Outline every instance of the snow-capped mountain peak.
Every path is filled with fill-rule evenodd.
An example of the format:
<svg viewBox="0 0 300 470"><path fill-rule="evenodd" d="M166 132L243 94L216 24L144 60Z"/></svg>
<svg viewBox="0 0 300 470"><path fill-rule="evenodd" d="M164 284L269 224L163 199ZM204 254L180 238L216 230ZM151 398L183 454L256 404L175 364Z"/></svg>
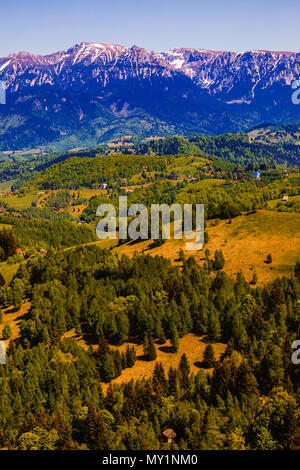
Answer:
<svg viewBox="0 0 300 470"><path fill-rule="evenodd" d="M134 116L146 115L145 127L163 119L163 126L181 130L180 125L192 132L206 131L211 132L243 129L251 123L286 119L289 115L295 121L300 119L300 107L294 106L291 100L291 83L300 78L300 53L255 50L242 52L219 51L197 48L176 48L163 52L147 50L136 45L131 47L97 42L82 42L66 50L43 56L22 52L0 58L0 81L4 81L7 89L7 103L15 113L40 116L65 135L68 121L71 129L95 119L98 125L118 119L127 120ZM158 132L154 125L153 133Z"/></svg>

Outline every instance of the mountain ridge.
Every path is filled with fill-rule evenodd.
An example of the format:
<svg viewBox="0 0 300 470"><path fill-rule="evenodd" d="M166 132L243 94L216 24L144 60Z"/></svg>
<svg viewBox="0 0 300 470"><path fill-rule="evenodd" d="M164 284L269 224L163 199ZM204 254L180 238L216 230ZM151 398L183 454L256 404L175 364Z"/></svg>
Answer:
<svg viewBox="0 0 300 470"><path fill-rule="evenodd" d="M297 121L300 117L299 108L291 103L292 82L300 77L300 53L287 51L262 51L258 50L242 52L218 51L190 48L175 48L165 52L149 51L135 45L131 47L113 44L83 42L65 50L46 55L36 55L26 52L20 52L0 58L0 80L4 82L7 89L7 106L0 106L0 149L4 149L14 144L13 136L7 131L7 122L15 115L25 123L18 138L19 144L28 147L31 137L35 145L52 145L54 141L63 149L76 144L99 143L116 136L133 133L140 137L152 135L196 134L201 133L208 134L243 131L254 125L270 120L279 124ZM49 128L49 138L39 139L32 125L26 130L26 123L34 118L39 118L45 136Z"/></svg>

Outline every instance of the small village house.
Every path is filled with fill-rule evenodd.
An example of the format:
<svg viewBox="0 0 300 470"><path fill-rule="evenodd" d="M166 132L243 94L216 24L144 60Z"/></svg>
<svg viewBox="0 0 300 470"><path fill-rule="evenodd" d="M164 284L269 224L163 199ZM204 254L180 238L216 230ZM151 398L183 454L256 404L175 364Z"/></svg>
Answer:
<svg viewBox="0 0 300 470"><path fill-rule="evenodd" d="M175 431L171 428L168 428L162 433L165 438L166 438L168 443L172 443L175 440L176 436L177 436Z"/></svg>
<svg viewBox="0 0 300 470"><path fill-rule="evenodd" d="M253 177L258 180L262 179L261 178L261 173L258 171L256 171L252 173Z"/></svg>

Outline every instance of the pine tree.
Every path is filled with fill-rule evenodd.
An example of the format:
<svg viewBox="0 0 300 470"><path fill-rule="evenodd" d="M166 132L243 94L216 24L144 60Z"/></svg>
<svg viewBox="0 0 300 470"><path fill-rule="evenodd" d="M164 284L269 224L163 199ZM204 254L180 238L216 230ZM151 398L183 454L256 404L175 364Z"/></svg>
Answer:
<svg viewBox="0 0 300 470"><path fill-rule="evenodd" d="M101 336L99 341L99 345L97 350L95 354L95 358L98 366L99 367L103 366L105 355L110 352L110 348L107 341L106 340L103 336Z"/></svg>
<svg viewBox="0 0 300 470"><path fill-rule="evenodd" d="M2 336L4 340L5 340L9 339L12 335L12 331L10 325L8 324L6 324L3 329L2 332Z"/></svg>
<svg viewBox="0 0 300 470"><path fill-rule="evenodd" d="M190 385L189 381L190 367L187 357L185 353L182 354L179 365L180 377L180 384L183 389L188 390Z"/></svg>
<svg viewBox="0 0 300 470"><path fill-rule="evenodd" d="M121 355L122 367L122 369L126 369L127 367L127 360L126 353L123 352Z"/></svg>
<svg viewBox="0 0 300 470"><path fill-rule="evenodd" d="M23 283L21 279L16 278L12 283L12 291L13 303L17 311L18 310L21 308L23 297L24 299L25 288Z"/></svg>
<svg viewBox="0 0 300 470"><path fill-rule="evenodd" d="M86 420L85 431L85 441L88 446L91 450L109 450L108 436L105 424L102 417L97 412L94 404L90 403L88 405L88 412Z"/></svg>
<svg viewBox="0 0 300 470"><path fill-rule="evenodd" d="M129 368L133 367L136 361L136 352L134 347L131 347L127 346L126 351L126 363Z"/></svg>
<svg viewBox="0 0 300 470"><path fill-rule="evenodd" d="M182 263L185 259L185 254L183 249L181 248L180 247L179 254L179 259Z"/></svg>
<svg viewBox="0 0 300 470"><path fill-rule="evenodd" d="M247 395L254 394L258 394L258 386L254 374L253 374L249 365L245 360L239 367L237 372L236 383L236 395L241 398L243 394Z"/></svg>
<svg viewBox="0 0 300 470"><path fill-rule="evenodd" d="M175 325L174 324L171 330L171 340L172 352L176 353L178 351L179 347L179 338L178 331Z"/></svg>
<svg viewBox="0 0 300 470"><path fill-rule="evenodd" d="M232 337L227 344L224 352L221 356L220 360L222 360L226 358L226 357L230 357L232 352L234 349L234 341Z"/></svg>
<svg viewBox="0 0 300 470"><path fill-rule="evenodd" d="M60 450L71 450L73 446L72 443L72 427L64 420L62 415L59 413L55 416L54 423L55 428L58 432L59 438L58 446Z"/></svg>
<svg viewBox="0 0 300 470"><path fill-rule="evenodd" d="M17 347L16 349L16 344L14 340L10 340L9 345L7 349L7 354L8 356L12 356L16 353Z"/></svg>
<svg viewBox="0 0 300 470"><path fill-rule="evenodd" d="M155 345L152 337L150 337L149 341L149 345L148 360L152 361L156 359L157 358L157 354Z"/></svg>
<svg viewBox="0 0 300 470"><path fill-rule="evenodd" d="M112 356L110 353L106 353L104 357L103 365L100 370L100 373L102 378L105 382L109 382L116 377L116 373L115 364Z"/></svg>
<svg viewBox="0 0 300 470"><path fill-rule="evenodd" d="M148 361L152 361L156 359L157 355L157 354L154 342L152 336L148 337L148 335L145 336L144 345L144 355L146 360Z"/></svg>
<svg viewBox="0 0 300 470"><path fill-rule="evenodd" d="M147 334L144 336L143 349L145 360L149 360L146 358L148 358L149 346L149 338Z"/></svg>
<svg viewBox="0 0 300 470"><path fill-rule="evenodd" d="M122 372L122 362L121 355L118 349L114 351L112 355L115 367L115 377L120 376Z"/></svg>
<svg viewBox="0 0 300 470"><path fill-rule="evenodd" d="M169 394L172 395L176 396L178 391L178 385L177 370L175 369L171 366L168 373L168 382Z"/></svg>
<svg viewBox="0 0 300 470"><path fill-rule="evenodd" d="M298 280L300 283L300 262L298 261L297 261L295 266L294 273L295 276Z"/></svg>
<svg viewBox="0 0 300 470"><path fill-rule="evenodd" d="M216 361L214 352L213 348L211 344L208 344L205 349L203 356L203 359L202 364L204 368L211 368L215 366Z"/></svg>
<svg viewBox="0 0 300 470"><path fill-rule="evenodd" d="M266 261L264 261L268 264L271 264L272 262L272 255L270 254L268 254L266 258Z"/></svg>
<svg viewBox="0 0 300 470"><path fill-rule="evenodd" d="M222 250L216 250L214 256L214 261L213 266L215 271L222 270L225 264L225 261L224 256Z"/></svg>
<svg viewBox="0 0 300 470"><path fill-rule="evenodd" d="M166 394L167 393L168 385L165 373L163 366L161 362L156 362L153 372L152 379L153 387L156 392L159 388L159 390L162 394Z"/></svg>
<svg viewBox="0 0 300 470"><path fill-rule="evenodd" d="M255 270L253 273L253 276L251 282L252 285L256 285L258 280L257 274Z"/></svg>
<svg viewBox="0 0 300 470"><path fill-rule="evenodd" d="M249 330L250 335L254 336L259 338L263 333L264 324L264 320L261 311L258 307L256 307L253 313L250 321Z"/></svg>

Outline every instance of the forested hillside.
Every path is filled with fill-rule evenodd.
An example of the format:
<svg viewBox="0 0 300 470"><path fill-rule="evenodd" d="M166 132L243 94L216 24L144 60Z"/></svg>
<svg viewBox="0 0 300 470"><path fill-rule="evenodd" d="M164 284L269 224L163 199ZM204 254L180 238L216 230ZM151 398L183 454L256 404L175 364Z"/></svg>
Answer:
<svg viewBox="0 0 300 470"><path fill-rule="evenodd" d="M240 166L248 164L253 167L259 166L264 167L270 165L287 163L287 166L299 166L300 160L300 150L298 146L287 143L279 143L273 142L271 146L260 142L253 142L249 140L249 136L245 133L237 134L228 134L213 136L199 136L186 139L178 137L165 139L151 140L136 147L137 152L143 154L153 152L159 155L173 154L182 153L200 155L210 155L235 164Z"/></svg>
<svg viewBox="0 0 300 470"><path fill-rule="evenodd" d="M199 162L203 159L210 163L213 167L232 172L241 168L265 170L269 168L286 167L298 167L300 162L300 146L289 142L273 141L268 143L253 139L246 134L224 134L212 137L204 136L185 138L181 137L161 138L144 142L137 144L133 142L128 146L120 144L112 151L109 145L98 146L94 148L64 153L53 153L27 158L18 156L15 152L11 154L8 160L0 162L0 183L13 180L13 187L16 189L25 185L28 180L30 186L49 187L55 188L59 187L82 186L101 183L115 183L118 179L130 178L142 172L146 166L148 172L154 172L158 174L172 164L176 165L176 161L179 155L192 156Z"/></svg>
<svg viewBox="0 0 300 470"><path fill-rule="evenodd" d="M85 247L35 258L22 265L10 285L2 287L2 302L6 305L15 304L17 309L25 297L31 301L30 311L21 322L21 335L18 341L10 341L7 365L0 368L0 445L5 448L26 449L161 449L169 447L163 441L162 431L169 426L177 432L176 449L289 449L293 444L293 437L299 418L299 369L291 363L291 344L300 326L299 297L299 264L292 278L278 279L262 288L251 289L240 272L235 280L229 278L216 264L212 275L208 275L191 257L183 260L182 271L163 258L147 256L119 257L97 247ZM145 361L155 360L158 343L170 337L175 351L180 337L188 332L206 336L208 346L218 340L227 344L226 350L218 362L209 346L196 376L190 373L190 365L186 355L182 356L178 368L165 369L157 362L150 379L110 386L105 392L100 382L109 382L135 363L134 349L121 356L110 344L119 345L129 337L135 337L137 342L144 342ZM64 339L63 334L73 327L90 332L98 338L98 348L85 351L72 339ZM211 367L215 367L212 374L207 372Z"/></svg>
<svg viewBox="0 0 300 470"><path fill-rule="evenodd" d="M178 183L176 186L170 182L157 182L153 184L142 188L138 188L132 193L122 193L127 195L128 199L128 204L141 203L148 207L152 204L160 204L164 203L169 204L177 203L182 204L204 204L205 215L207 219L218 218L225 219L235 217L246 211L253 211L267 207L267 201L280 198L284 195L294 196L299 194L300 190L300 186L297 178L287 181L281 178L275 179L262 187L253 179L239 184L233 184L229 181L225 182L221 185L214 185L213 180L211 186L204 187L199 183L188 184ZM95 219L97 206L108 200L103 195L92 198L82 214L81 219L90 222ZM123 192L114 191L110 195L110 203L114 204L118 212L118 195Z"/></svg>

